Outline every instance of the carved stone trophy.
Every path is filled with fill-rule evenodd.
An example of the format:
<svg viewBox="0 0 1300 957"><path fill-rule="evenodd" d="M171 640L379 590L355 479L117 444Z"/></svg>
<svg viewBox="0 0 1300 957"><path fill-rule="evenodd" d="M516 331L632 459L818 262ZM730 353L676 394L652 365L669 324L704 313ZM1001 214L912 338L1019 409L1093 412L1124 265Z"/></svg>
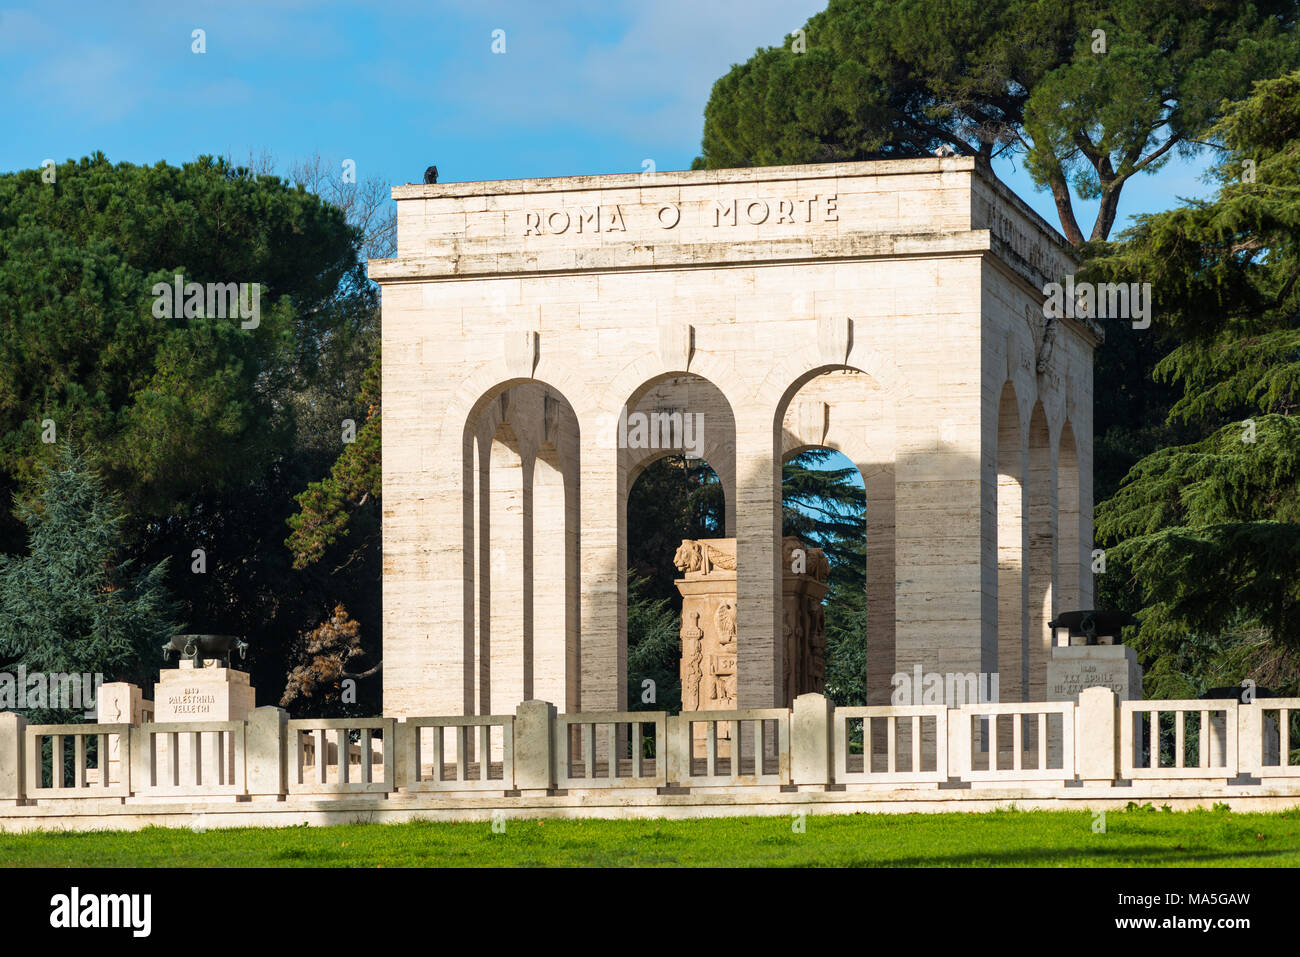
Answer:
<svg viewBox="0 0 1300 957"><path fill-rule="evenodd" d="M736 539L684 540L673 560L684 576L675 582L683 598L681 675L683 712L733 710L738 707L739 628L736 581ZM824 682L824 614L821 602L826 593L829 565L822 550L804 546L797 537L783 538L783 661L781 699L788 708L797 694L822 690ZM730 755L730 725L718 725L718 757ZM704 728L697 725L696 737L702 739Z"/></svg>

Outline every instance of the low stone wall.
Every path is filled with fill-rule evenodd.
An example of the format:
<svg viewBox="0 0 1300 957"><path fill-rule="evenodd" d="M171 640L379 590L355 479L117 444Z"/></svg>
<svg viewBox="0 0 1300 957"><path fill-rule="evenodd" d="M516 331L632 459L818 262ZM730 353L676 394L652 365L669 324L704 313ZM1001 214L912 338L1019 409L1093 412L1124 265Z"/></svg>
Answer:
<svg viewBox="0 0 1300 957"><path fill-rule="evenodd" d="M511 716L289 720L278 708L258 708L244 722L29 726L19 714L0 714L0 830L131 828L153 825L203 828L380 822L565 817L646 818L815 813L981 811L1002 807L1109 810L1135 802L1182 809L1224 803L1239 811L1300 807L1300 765L1288 761L1290 716L1300 699L1271 699L1244 705L1233 701L1119 701L1109 689L1091 688L1073 702L835 709L821 694L800 695L793 708L690 713L612 712L559 715L547 701L523 701Z"/></svg>

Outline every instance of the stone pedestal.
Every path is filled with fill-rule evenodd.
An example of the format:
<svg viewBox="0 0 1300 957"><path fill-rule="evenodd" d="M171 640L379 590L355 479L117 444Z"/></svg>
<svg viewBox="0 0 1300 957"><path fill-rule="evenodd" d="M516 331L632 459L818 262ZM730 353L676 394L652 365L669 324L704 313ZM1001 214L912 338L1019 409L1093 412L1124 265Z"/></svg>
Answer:
<svg viewBox="0 0 1300 957"><path fill-rule="evenodd" d="M1071 645L1054 647L1047 668L1047 701L1079 701L1080 691L1092 687L1105 687L1113 691L1120 700L1137 700L1142 698L1142 672L1133 649L1123 645Z"/></svg>
<svg viewBox="0 0 1300 957"><path fill-rule="evenodd" d="M683 712L737 709L738 635L735 538L684 540L673 561L684 576L675 582L683 598L681 675ZM820 693L824 686L824 612L822 602L827 590L828 563L822 550L805 546L797 537L783 539L783 636L784 646L783 693L786 708L802 693ZM730 756L730 725L719 725L718 730L718 757ZM694 740L703 743L705 729L697 726Z"/></svg>
<svg viewBox="0 0 1300 957"><path fill-rule="evenodd" d="M255 693L247 673L222 667L218 661L210 661L197 668L192 661L181 660L177 668L162 670L155 688L155 721L182 723L244 721L255 708ZM231 780L233 755L223 736L203 734L200 743L203 780L218 783ZM192 780L194 735L179 735L181 780ZM156 741L159 768L167 766L167 740L161 737Z"/></svg>
<svg viewBox="0 0 1300 957"><path fill-rule="evenodd" d="M1055 645L1047 665L1046 697L1048 701L1072 701L1080 705L1082 692L1091 688L1108 688L1119 701L1142 699L1142 672L1133 649L1123 645L1067 645ZM1142 732L1139 724L1135 729L1135 747L1140 751L1142 744ZM1053 739L1050 757L1053 761L1059 760L1059 748Z"/></svg>

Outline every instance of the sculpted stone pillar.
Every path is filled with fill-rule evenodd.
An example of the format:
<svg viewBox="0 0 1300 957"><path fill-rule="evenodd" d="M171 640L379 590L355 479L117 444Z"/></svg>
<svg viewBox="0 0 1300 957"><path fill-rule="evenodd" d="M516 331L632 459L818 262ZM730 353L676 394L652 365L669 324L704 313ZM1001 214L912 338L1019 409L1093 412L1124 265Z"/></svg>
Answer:
<svg viewBox="0 0 1300 957"><path fill-rule="evenodd" d="M681 675L683 712L737 709L738 670L736 541L732 538L684 540L673 560L684 576L675 582L683 598ZM823 690L825 674L824 600L829 563L821 549L808 548L796 537L786 537L782 543L783 568L782 607L783 670L780 693L783 706L790 707L798 694ZM719 727L719 755L724 756L723 739L729 740L730 728Z"/></svg>
<svg viewBox="0 0 1300 957"><path fill-rule="evenodd" d="M784 654L783 707L792 707L795 697L807 693L823 693L825 685L825 621L823 601L828 590L829 562L821 549L807 547L797 537L784 537L783 542L783 589L782 602Z"/></svg>
<svg viewBox="0 0 1300 957"><path fill-rule="evenodd" d="M675 581L683 597L681 674L683 711L735 710L737 697L737 623L735 538L684 540L673 561L685 577Z"/></svg>

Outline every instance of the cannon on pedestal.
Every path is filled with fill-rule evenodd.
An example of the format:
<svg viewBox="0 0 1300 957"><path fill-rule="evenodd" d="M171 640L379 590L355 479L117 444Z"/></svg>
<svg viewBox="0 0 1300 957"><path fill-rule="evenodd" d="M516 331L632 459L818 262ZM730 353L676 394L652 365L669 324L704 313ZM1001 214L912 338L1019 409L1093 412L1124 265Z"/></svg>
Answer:
<svg viewBox="0 0 1300 957"><path fill-rule="evenodd" d="M196 668L203 668L205 660L214 659L220 661L223 667L230 668L231 651L237 651L241 660L245 658L248 644L238 636L232 635L204 634L192 634L190 635L175 635L163 647L163 659L168 662L174 654L181 659L193 662Z"/></svg>
<svg viewBox="0 0 1300 957"><path fill-rule="evenodd" d="M1068 629L1070 638L1083 637L1086 645L1093 646L1104 643L1098 640L1106 637L1105 644L1117 645L1122 643L1121 632L1124 627L1138 625L1139 620L1127 612L1099 610L1080 610L1059 613L1047 626L1054 631L1061 629Z"/></svg>

